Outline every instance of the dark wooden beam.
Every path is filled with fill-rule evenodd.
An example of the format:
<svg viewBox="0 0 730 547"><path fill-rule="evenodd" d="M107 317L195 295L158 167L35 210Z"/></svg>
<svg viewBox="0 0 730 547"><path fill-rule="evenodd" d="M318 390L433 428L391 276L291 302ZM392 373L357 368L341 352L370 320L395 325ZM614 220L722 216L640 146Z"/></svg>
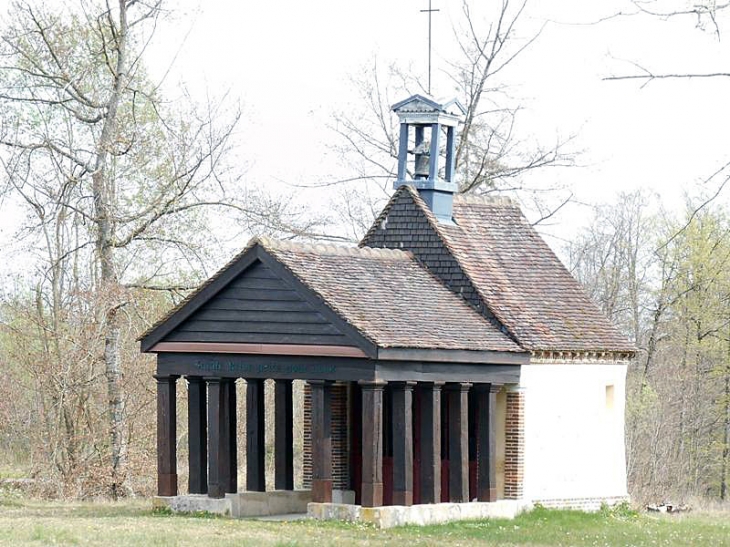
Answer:
<svg viewBox="0 0 730 547"><path fill-rule="evenodd" d="M275 490L294 490L293 435L293 396L291 380L275 380Z"/></svg>
<svg viewBox="0 0 730 547"><path fill-rule="evenodd" d="M474 388L476 392L477 402L477 442L478 446L477 475L477 500L485 502L492 502L497 500L496 476L496 396L502 386L495 384L476 384Z"/></svg>
<svg viewBox="0 0 730 547"><path fill-rule="evenodd" d="M441 502L441 391L443 383L424 383L417 386L420 392L421 409L420 426L420 452L419 456L420 464L420 502L425 504Z"/></svg>
<svg viewBox="0 0 730 547"><path fill-rule="evenodd" d="M409 506L413 504L413 419L412 410L414 382L397 382L393 384L392 407L393 457L393 505Z"/></svg>
<svg viewBox="0 0 730 547"><path fill-rule="evenodd" d="M180 375L229 377L233 378L290 379L348 381L371 380L375 378L375 361L348 357L289 356L285 355L202 353L158 353L157 358L157 375Z"/></svg>
<svg viewBox="0 0 730 547"><path fill-rule="evenodd" d="M454 384L446 384L445 388L448 406L449 466L449 501L454 502L469 502L469 496L468 424L468 390L472 384L466 383L456 383Z"/></svg>
<svg viewBox="0 0 730 547"><path fill-rule="evenodd" d="M237 457L237 411L236 388L235 379L227 378L222 380L221 392L222 398L222 419L223 429L221 437L221 463L223 488L226 493L236 493L238 489L237 474L238 474Z"/></svg>
<svg viewBox="0 0 730 547"><path fill-rule="evenodd" d="M377 358L381 360L406 361L424 361L454 363L474 363L483 365L485 363L504 365L519 365L528 364L530 359L530 353L523 351L508 352L475 350L416 349L391 348L379 348Z"/></svg>
<svg viewBox="0 0 730 547"><path fill-rule="evenodd" d="M331 430L331 390L332 382L326 381L310 381L312 393L312 501L319 503L330 503L332 499L332 453Z"/></svg>
<svg viewBox="0 0 730 547"><path fill-rule="evenodd" d="M207 409L205 383L202 377L190 375L187 379L188 385L188 427L189 461L189 494L207 494L207 487Z"/></svg>
<svg viewBox="0 0 730 547"><path fill-rule="evenodd" d="M161 376L156 374L157 386L157 455L158 477L158 496L177 496L176 442L176 381L178 376L173 375Z"/></svg>
<svg viewBox="0 0 730 547"><path fill-rule="evenodd" d="M262 492L266 490L265 477L265 418L264 379L246 379L246 397L247 419L246 445L247 449L247 475L246 490L251 491L258 491Z"/></svg>
<svg viewBox="0 0 730 547"><path fill-rule="evenodd" d="M220 498L224 497L225 491L225 487L222 482L221 455L221 438L223 426L222 419L222 393L221 378L215 377L206 377L208 397L208 496L212 498Z"/></svg>
<svg viewBox="0 0 730 547"><path fill-rule="evenodd" d="M375 507L382 506L383 500L383 476L382 467L383 445L383 396L384 382L359 382L362 389L362 489L361 499L363 507Z"/></svg>
<svg viewBox="0 0 730 547"><path fill-rule="evenodd" d="M159 342L148 351L153 352L213 353L228 354L259 354L282 355L325 356L362 358L368 357L360 348L348 346L324 345L269 344L257 343L195 342Z"/></svg>

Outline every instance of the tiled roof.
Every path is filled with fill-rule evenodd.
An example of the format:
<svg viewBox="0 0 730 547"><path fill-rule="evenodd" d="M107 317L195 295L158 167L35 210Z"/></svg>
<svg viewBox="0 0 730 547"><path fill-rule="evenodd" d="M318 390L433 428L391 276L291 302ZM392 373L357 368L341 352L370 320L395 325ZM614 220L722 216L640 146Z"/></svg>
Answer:
<svg viewBox="0 0 730 547"><path fill-rule="evenodd" d="M403 185L396 192L361 243L365 245L402 248L410 248L421 262L447 282L452 289L487 317L493 317L525 349L536 351L608 352L632 352L636 350L607 319L525 218L517 205L505 197L456 196L452 215L456 224L450 225L439 222L413 187Z"/></svg>
<svg viewBox="0 0 730 547"><path fill-rule="evenodd" d="M523 350L497 328L478 314L417 262L411 253L397 250L362 248L348 248L329 245L309 245L260 239L261 245L303 283L322 297L325 303L347 322L380 347L399 348L448 349L518 352Z"/></svg>
<svg viewBox="0 0 730 547"><path fill-rule="evenodd" d="M598 308L522 214L518 206L504 198L480 198L460 196L454 200L453 217L457 225L436 224L440 233L491 311L525 348L535 350L603 351L633 351L633 346L617 330Z"/></svg>

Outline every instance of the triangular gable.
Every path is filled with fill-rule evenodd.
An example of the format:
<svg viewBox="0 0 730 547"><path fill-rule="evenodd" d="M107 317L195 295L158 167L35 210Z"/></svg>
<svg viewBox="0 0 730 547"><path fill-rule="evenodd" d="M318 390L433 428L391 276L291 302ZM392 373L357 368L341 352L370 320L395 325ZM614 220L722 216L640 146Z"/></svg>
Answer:
<svg viewBox="0 0 730 547"><path fill-rule="evenodd" d="M254 244L206 283L181 306L173 311L160 323L142 337L142 351L154 351L158 344L168 345L172 343L260 344L273 350L276 345L295 346L357 347L369 355L376 353L373 345L325 305L320 298L299 281L258 244Z"/></svg>

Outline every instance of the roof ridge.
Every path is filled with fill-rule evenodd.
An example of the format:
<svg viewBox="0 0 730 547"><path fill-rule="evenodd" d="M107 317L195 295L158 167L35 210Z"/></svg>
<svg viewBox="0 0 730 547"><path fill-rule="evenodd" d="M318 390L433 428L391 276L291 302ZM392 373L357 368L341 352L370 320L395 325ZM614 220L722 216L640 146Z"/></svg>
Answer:
<svg viewBox="0 0 730 547"><path fill-rule="evenodd" d="M332 256L370 257L379 259L402 260L411 258L413 254L408 251L393 249L337 245L330 243L318 243L281 240L262 236L254 238L255 242L270 251L290 251Z"/></svg>
<svg viewBox="0 0 730 547"><path fill-rule="evenodd" d="M518 208L519 206L512 198L506 195L474 194L459 194L455 197L455 201L462 204L473 205L487 205L501 207L513 207Z"/></svg>

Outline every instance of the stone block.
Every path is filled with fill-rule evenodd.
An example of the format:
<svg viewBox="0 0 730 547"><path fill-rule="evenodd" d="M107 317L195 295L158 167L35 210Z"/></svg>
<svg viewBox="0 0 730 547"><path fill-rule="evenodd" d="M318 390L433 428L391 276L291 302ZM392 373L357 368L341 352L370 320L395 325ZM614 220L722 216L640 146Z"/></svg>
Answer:
<svg viewBox="0 0 730 547"><path fill-rule="evenodd" d="M369 508L350 504L322 503L309 503L308 508L308 517L320 520L341 520L351 522L359 522L372 524L379 528L388 528L407 525L426 525L437 524L461 520L472 520L490 518L512 519L521 513L532 509L532 505L524 501L508 500L502 500L495 502L448 503L427 504L408 506L389 506Z"/></svg>
<svg viewBox="0 0 730 547"><path fill-rule="evenodd" d="M204 494L191 494L187 495L177 496L171 499L170 508L176 512L185 512L190 513L203 512L228 516L232 514L231 500L228 498L211 498Z"/></svg>

